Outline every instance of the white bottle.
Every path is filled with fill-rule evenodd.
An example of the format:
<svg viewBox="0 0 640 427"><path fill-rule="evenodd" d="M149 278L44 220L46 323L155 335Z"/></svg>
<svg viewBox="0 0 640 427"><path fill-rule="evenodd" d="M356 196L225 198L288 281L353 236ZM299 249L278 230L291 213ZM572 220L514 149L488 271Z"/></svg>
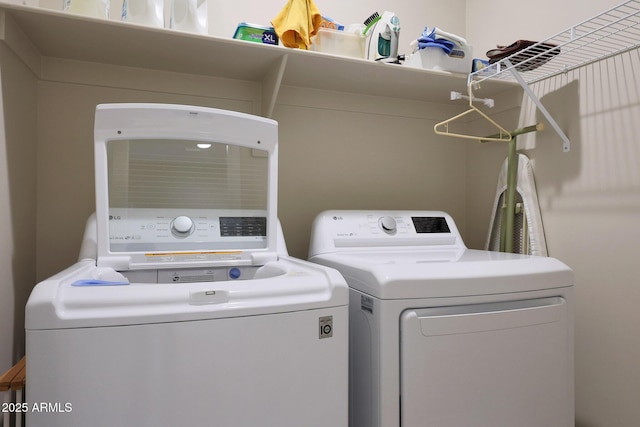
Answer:
<svg viewBox="0 0 640 427"><path fill-rule="evenodd" d="M63 10L68 12L80 14L88 16L109 19L109 0L63 0Z"/></svg>
<svg viewBox="0 0 640 427"><path fill-rule="evenodd" d="M164 28L164 0L124 0L122 8L121 20L156 27Z"/></svg>
<svg viewBox="0 0 640 427"><path fill-rule="evenodd" d="M208 34L207 0L171 0L170 28L203 34Z"/></svg>

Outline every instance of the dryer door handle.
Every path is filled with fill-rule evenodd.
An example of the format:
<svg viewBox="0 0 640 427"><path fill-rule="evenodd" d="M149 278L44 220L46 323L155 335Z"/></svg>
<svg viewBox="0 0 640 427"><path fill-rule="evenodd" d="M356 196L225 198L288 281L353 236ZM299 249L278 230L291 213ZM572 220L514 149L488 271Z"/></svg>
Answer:
<svg viewBox="0 0 640 427"><path fill-rule="evenodd" d="M560 321L566 310L566 301L559 297L539 299L499 303L479 304L461 306L430 308L405 312L404 318L414 317L419 320L422 333L425 337L445 335L474 333L481 332L524 327Z"/></svg>

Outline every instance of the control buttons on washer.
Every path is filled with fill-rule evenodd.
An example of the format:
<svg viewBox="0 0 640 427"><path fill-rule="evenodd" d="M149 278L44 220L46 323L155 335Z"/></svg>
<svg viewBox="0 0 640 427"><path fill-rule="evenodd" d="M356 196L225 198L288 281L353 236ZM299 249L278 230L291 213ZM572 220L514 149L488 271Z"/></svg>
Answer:
<svg viewBox="0 0 640 427"><path fill-rule="evenodd" d="M195 227L193 221L190 217L186 216L179 216L174 218L171 224L171 231L175 236L180 237L185 237L193 233Z"/></svg>
<svg viewBox="0 0 640 427"><path fill-rule="evenodd" d="M393 234L395 233L397 229L397 225L396 221L393 217L389 216L384 216L379 219L379 224L382 230L389 234Z"/></svg>

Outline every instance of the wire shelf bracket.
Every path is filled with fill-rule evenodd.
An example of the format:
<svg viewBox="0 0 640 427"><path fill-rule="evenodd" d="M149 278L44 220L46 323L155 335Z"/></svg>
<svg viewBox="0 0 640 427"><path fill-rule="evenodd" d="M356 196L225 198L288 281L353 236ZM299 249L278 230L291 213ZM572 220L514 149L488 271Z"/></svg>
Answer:
<svg viewBox="0 0 640 427"><path fill-rule="evenodd" d="M527 95L534 103L563 141L563 152L570 151L570 140L530 88L532 84L614 56L638 48L640 44L640 0L631 0L623 3L553 36L534 44L469 75L468 86L470 97L472 87L479 87L482 82L491 79L514 80L519 83Z"/></svg>

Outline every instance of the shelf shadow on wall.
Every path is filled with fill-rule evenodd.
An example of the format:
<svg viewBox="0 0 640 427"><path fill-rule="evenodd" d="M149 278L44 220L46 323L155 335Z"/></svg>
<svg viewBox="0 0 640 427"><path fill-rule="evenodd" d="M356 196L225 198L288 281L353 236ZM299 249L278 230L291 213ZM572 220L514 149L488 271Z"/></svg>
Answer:
<svg viewBox="0 0 640 427"><path fill-rule="evenodd" d="M581 211L587 209L591 211L640 211L640 145L637 140L640 133L640 77L632 71L640 66L640 51L636 50L586 66L556 79L572 80L559 89L547 94L541 99L571 140L571 152L564 153L559 149L560 139L551 131L546 131L537 136L536 149L531 155L535 160L536 179L541 203L552 209L570 212Z"/></svg>
<svg viewBox="0 0 640 427"><path fill-rule="evenodd" d="M568 153L562 152L562 140L546 120L540 111L535 112L537 122L545 124L545 130L535 135L535 150L528 154L533 159L539 196L552 195L557 196L563 194L565 183L575 179L580 175L581 164L582 138L580 126L580 81L574 80L568 83L549 81L543 82L541 89L545 94L540 100L570 140L571 147Z"/></svg>

